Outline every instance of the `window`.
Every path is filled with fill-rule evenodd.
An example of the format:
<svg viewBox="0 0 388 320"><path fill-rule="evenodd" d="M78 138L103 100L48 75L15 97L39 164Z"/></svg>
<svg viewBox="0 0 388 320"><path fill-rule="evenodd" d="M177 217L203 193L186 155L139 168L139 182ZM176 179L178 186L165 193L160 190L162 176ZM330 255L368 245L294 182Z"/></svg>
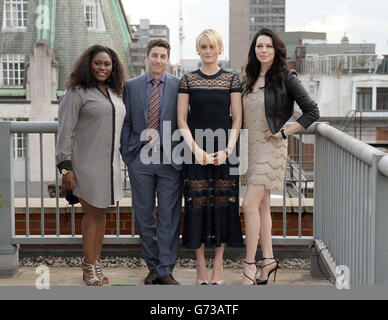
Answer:
<svg viewBox="0 0 388 320"><path fill-rule="evenodd" d="M13 155L13 159L23 159L25 158L27 138L26 139L26 134L22 133L14 133L12 135ZM14 121L28 121L28 118L19 118L15 119L9 118L4 118L0 120L1 121L11 122Z"/></svg>
<svg viewBox="0 0 388 320"><path fill-rule="evenodd" d="M90 30L94 30L105 31L106 29L102 12L101 5L99 0L84 0L84 14L87 28Z"/></svg>
<svg viewBox="0 0 388 320"><path fill-rule="evenodd" d="M377 102L376 109L379 110L388 110L388 88L377 88Z"/></svg>
<svg viewBox="0 0 388 320"><path fill-rule="evenodd" d="M167 36L167 30L163 29L150 29L149 32L150 35L159 36L157 35L162 36Z"/></svg>
<svg viewBox="0 0 388 320"><path fill-rule="evenodd" d="M269 5L273 4L274 5L285 5L285 0L250 0L251 5L252 4Z"/></svg>
<svg viewBox="0 0 388 320"><path fill-rule="evenodd" d="M23 133L17 133L13 134L13 159L23 159L25 158L26 144L26 135ZM16 119L18 120L16 121L22 121L20 120Z"/></svg>
<svg viewBox="0 0 388 320"><path fill-rule="evenodd" d="M27 5L28 1L24 0L5 0L3 10L3 30L12 29L25 29L26 25L27 11Z"/></svg>
<svg viewBox="0 0 388 320"><path fill-rule="evenodd" d="M16 54L4 54L0 56L0 88L23 88L24 84L25 70L25 60L24 55Z"/></svg>
<svg viewBox="0 0 388 320"><path fill-rule="evenodd" d="M272 8L272 13L277 14L284 14L284 8Z"/></svg>
<svg viewBox="0 0 388 320"><path fill-rule="evenodd" d="M357 101L356 103L358 112L359 111L371 111L372 109L372 88L357 88Z"/></svg>
<svg viewBox="0 0 388 320"><path fill-rule="evenodd" d="M284 23L284 17L272 17L272 22L275 23Z"/></svg>

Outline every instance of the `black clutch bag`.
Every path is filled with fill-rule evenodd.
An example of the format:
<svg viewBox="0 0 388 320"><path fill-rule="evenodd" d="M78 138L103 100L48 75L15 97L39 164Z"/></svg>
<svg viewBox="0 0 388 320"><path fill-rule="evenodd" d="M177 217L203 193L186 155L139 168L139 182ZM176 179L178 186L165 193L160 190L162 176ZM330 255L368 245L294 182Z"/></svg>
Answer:
<svg viewBox="0 0 388 320"><path fill-rule="evenodd" d="M67 201L68 201L70 205L73 205L79 203L79 201L78 197L75 196L72 191L68 190L66 190L65 193L65 197Z"/></svg>

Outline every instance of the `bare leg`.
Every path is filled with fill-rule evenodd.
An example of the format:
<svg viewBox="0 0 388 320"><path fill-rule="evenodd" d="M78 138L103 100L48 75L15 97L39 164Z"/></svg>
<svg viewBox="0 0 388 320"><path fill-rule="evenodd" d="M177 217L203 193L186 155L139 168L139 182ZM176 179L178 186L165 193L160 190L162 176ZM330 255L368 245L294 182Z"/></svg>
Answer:
<svg viewBox="0 0 388 320"><path fill-rule="evenodd" d="M81 199L80 200L84 213L82 221L82 230L84 251L85 263L90 264L94 264L96 260L96 257L99 257L101 252L102 240L105 230L105 222L106 218L105 213L105 209L96 208L92 206L85 201Z"/></svg>
<svg viewBox="0 0 388 320"><path fill-rule="evenodd" d="M97 240L96 247L96 261L100 260L101 258L101 253L106 226L106 215L104 212L103 216L98 222Z"/></svg>
<svg viewBox="0 0 388 320"><path fill-rule="evenodd" d="M243 202L243 207L245 224L246 246L246 256L245 261L249 263L255 262L256 253L257 249L260 232L260 223L261 225L259 210L259 205L261 200L264 196L266 191L265 187L263 186L248 185L248 186ZM248 264L244 263L244 272L248 277L244 276L242 284L245 285L252 285L253 283L250 279L254 280L256 273L256 268L254 264Z"/></svg>
<svg viewBox="0 0 388 320"><path fill-rule="evenodd" d="M219 283L223 281L223 256L225 248L226 243L222 243L220 247L216 247L215 250L215 256L212 274L212 283Z"/></svg>
<svg viewBox="0 0 388 320"><path fill-rule="evenodd" d="M197 281L203 281L207 282L208 280L206 264L205 259L204 250L205 246L203 243L200 248L195 250L196 254L196 261L197 277Z"/></svg>
<svg viewBox="0 0 388 320"><path fill-rule="evenodd" d="M261 225L260 228L260 235L262 252L263 258L273 258L272 235L272 219L270 209L270 195L268 191L260 203L259 209ZM276 263L270 264L276 260L268 259L263 260L263 265L272 264L262 269L259 278L261 280L266 280L268 277L268 272L276 268Z"/></svg>

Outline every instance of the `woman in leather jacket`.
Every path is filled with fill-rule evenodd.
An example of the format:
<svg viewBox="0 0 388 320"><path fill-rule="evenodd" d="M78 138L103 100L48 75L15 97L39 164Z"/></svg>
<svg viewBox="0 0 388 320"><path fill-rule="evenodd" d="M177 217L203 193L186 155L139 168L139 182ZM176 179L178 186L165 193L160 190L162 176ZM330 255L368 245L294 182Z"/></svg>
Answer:
<svg viewBox="0 0 388 320"><path fill-rule="evenodd" d="M243 202L246 242L246 258L244 262L243 285L263 285L267 284L270 274L275 271L275 279L278 266L278 261L274 258L272 246L272 220L270 210L270 190L283 191L287 157L287 137L309 127L314 122L319 119L319 111L316 104L310 97L299 80L296 72L287 68L285 43L274 31L264 28L258 32L254 38L250 47L243 86L243 127L248 130L248 170L246 176L247 190ZM263 254L261 272L256 280L257 270L255 259L259 237ZM303 114L287 129L285 125L294 113L294 101L298 104Z"/></svg>

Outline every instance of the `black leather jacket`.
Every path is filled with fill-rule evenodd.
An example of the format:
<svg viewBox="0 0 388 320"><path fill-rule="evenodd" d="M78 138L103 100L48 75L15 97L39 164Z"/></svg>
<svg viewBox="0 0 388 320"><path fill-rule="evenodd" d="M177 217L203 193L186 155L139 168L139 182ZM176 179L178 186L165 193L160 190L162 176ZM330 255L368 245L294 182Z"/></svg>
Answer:
<svg viewBox="0 0 388 320"><path fill-rule="evenodd" d="M285 74L281 83L281 86L274 89L265 86L265 108L266 116L269 128L273 134L277 133L292 116L294 112L294 102L296 101L303 113L296 121L302 125L306 129L313 123L319 119L319 110L316 103L311 98L301 83L295 70L288 70Z"/></svg>

